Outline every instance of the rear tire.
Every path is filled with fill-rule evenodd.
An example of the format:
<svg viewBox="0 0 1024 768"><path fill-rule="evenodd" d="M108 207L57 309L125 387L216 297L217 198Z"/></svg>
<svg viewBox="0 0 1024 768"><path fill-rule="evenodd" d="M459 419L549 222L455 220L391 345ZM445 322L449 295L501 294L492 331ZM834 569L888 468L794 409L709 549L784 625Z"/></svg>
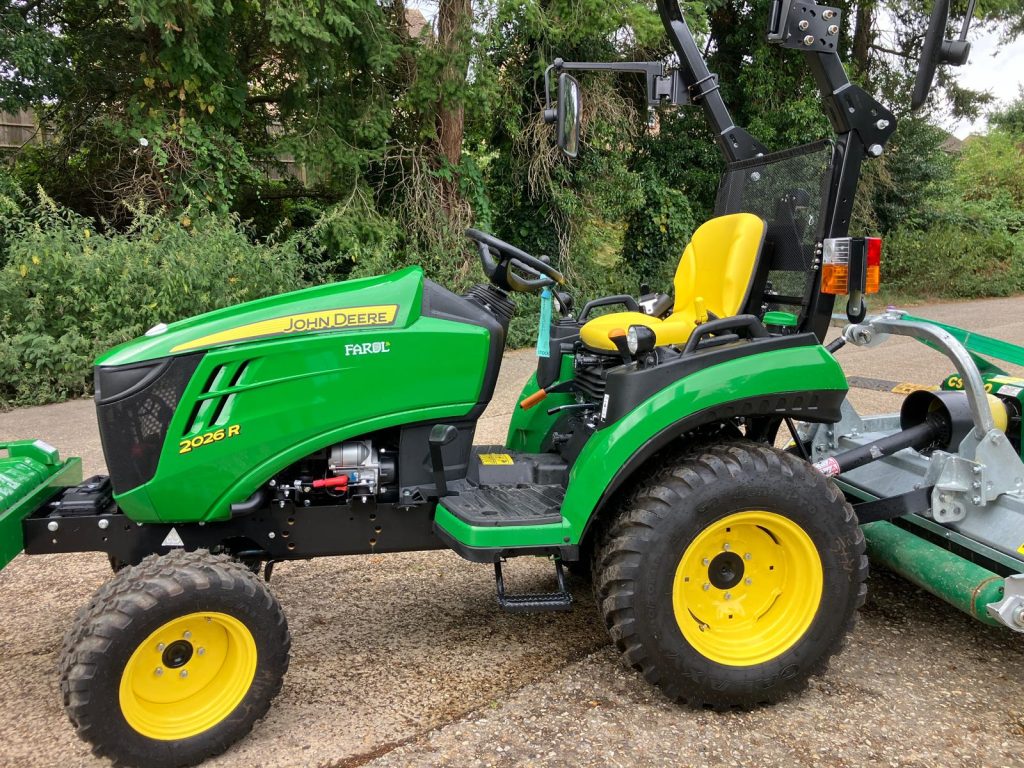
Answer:
<svg viewBox="0 0 1024 768"><path fill-rule="evenodd" d="M118 765L170 768L192 765L223 752L250 731L280 689L289 659L290 638L285 617L266 584L242 565L225 556L177 550L166 555L146 557L138 566L125 568L103 586L81 611L65 639L60 664L60 684L66 711L79 736L91 744L93 753Z"/></svg>
<svg viewBox="0 0 1024 768"><path fill-rule="evenodd" d="M748 708L777 701L806 687L809 677L822 673L850 630L866 594L867 558L855 514L835 485L803 461L771 447L750 443L733 443L708 448L663 468L631 494L605 535L596 561L596 596L608 630L625 663L674 699L697 706Z"/></svg>

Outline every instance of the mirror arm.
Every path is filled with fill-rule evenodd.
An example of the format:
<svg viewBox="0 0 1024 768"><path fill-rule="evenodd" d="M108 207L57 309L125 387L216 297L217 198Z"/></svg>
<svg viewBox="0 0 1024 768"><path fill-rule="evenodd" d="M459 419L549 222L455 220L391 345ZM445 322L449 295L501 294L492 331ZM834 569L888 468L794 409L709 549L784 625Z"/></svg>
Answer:
<svg viewBox="0 0 1024 768"><path fill-rule="evenodd" d="M550 124L556 121L556 112L551 106L550 83L550 74L555 68L555 63L547 67L544 72L544 89L545 107L543 116L544 122ZM561 60L556 59L556 63Z"/></svg>
<svg viewBox="0 0 1024 768"><path fill-rule="evenodd" d="M967 39L967 35L975 12L976 0L969 0L968 6L961 29L959 37L959 42L965 42Z"/></svg>
<svg viewBox="0 0 1024 768"><path fill-rule="evenodd" d="M607 71L642 74L645 76L648 106L656 107L664 103L672 105L686 105L691 103L688 91L682 82L678 70L666 68L664 62L567 62L561 59L556 59L545 72L545 104L550 105L549 73L552 69L571 72L582 71Z"/></svg>

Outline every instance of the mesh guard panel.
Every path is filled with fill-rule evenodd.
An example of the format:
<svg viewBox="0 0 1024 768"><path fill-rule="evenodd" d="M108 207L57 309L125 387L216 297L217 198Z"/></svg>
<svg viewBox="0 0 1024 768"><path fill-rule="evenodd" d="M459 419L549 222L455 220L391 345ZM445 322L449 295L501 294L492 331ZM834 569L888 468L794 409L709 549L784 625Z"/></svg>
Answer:
<svg viewBox="0 0 1024 768"><path fill-rule="evenodd" d="M834 145L828 141L819 142L730 164L720 182L714 212L716 216L744 212L756 214L766 221L768 226L762 258L746 311L761 316L766 311L782 308L792 311L800 310L801 319L819 275L813 268L816 246L823 236L829 183Z"/></svg>
<svg viewBox="0 0 1024 768"><path fill-rule="evenodd" d="M170 422L179 403L181 396L202 358L202 353L170 358L156 377L140 388L130 387L126 396L97 404L97 416L102 446L115 494L122 494L150 480L155 474ZM98 388L107 397L111 387L103 387L103 379L117 373L117 368L96 368Z"/></svg>

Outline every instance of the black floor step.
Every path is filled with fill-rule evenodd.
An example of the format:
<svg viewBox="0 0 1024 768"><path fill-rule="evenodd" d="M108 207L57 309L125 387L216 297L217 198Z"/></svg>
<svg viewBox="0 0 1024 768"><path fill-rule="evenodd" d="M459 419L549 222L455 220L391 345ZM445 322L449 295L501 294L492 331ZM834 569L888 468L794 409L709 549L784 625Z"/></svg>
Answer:
<svg viewBox="0 0 1024 768"><path fill-rule="evenodd" d="M479 487L461 491L458 496L446 496L442 502L445 508L465 523L476 526L504 526L537 525L561 523L562 518L560 511L565 492L561 486L539 485Z"/></svg>
<svg viewBox="0 0 1024 768"><path fill-rule="evenodd" d="M562 565L559 560L554 560L558 588L557 592L508 595L505 591L501 561L495 562L495 573L497 596L497 601L502 608L513 613L563 612L571 610L573 599L571 593L567 590Z"/></svg>

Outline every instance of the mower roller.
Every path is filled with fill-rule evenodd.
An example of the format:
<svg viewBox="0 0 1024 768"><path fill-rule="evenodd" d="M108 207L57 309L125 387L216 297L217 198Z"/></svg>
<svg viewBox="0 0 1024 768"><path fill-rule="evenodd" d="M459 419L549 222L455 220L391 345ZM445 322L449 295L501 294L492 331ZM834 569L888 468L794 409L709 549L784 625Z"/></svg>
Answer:
<svg viewBox="0 0 1024 768"><path fill-rule="evenodd" d="M881 243L848 232L862 161L880 155L897 122L891 111L849 80L836 50L841 11L818 3L775 0L768 23L768 40L803 53L834 129L834 137L772 154L734 122L676 2L659 0L658 7L678 62L555 62L544 75L547 118L567 156L580 152L581 92L572 72L600 70L641 74L652 106L693 105L703 109L727 163L712 218L697 229L679 261L672 292L594 298L577 313L557 266L482 231L467 230L488 281L459 296L430 280L417 268L270 297L154 328L101 356L94 365L97 420L109 475L82 479L80 463L37 441L0 445L0 551L5 566L17 553L104 552L116 573L78 614L61 651L60 686L70 722L96 753L122 765L187 766L228 749L266 713L288 666L288 625L268 585L274 563L324 556L444 549L494 568L498 603L510 611L562 611L573 607L565 571L592 576L599 609L622 659L673 700L720 709L754 707L802 690L840 648L866 593L865 533L884 563L935 559L925 537L985 541L986 565L946 560L904 572L984 619L1018 615L1009 586L999 601L987 567L1014 571L1023 530L1005 547L1004 530L978 535L995 509L1020 518L1019 410L1003 414L1018 433L1016 447L995 424L977 376L948 332L911 323L955 360L964 390L912 404L905 425L857 419L846 402L847 380L825 341L836 296L847 295L848 340L866 344L907 324L887 316L865 321L865 294L878 290ZM473 445L476 424L494 392L516 293L541 294L537 370L522 391L504 445ZM550 560L555 588L542 594L508 594L502 568L519 555ZM936 65L964 52L944 39L949 0L937 0L914 97L926 95ZM789 452L775 447L783 423L797 439ZM916 521L897 530L885 520L909 514ZM861 531L857 512L876 520Z"/></svg>

